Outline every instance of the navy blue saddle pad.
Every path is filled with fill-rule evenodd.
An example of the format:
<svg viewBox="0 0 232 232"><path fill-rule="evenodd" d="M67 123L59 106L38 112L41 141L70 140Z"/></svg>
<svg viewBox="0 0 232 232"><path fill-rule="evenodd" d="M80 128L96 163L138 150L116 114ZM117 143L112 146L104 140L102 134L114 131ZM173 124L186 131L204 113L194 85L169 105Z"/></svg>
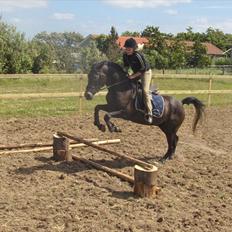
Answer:
<svg viewBox="0 0 232 232"><path fill-rule="evenodd" d="M152 107L153 105L152 113L154 117L158 117L158 118L162 117L164 109L164 100L162 96L160 95L155 94L151 94L152 98L151 96ZM137 110L141 112L145 113L144 109L145 107L143 100L141 96L137 96L135 100L135 106L136 110Z"/></svg>

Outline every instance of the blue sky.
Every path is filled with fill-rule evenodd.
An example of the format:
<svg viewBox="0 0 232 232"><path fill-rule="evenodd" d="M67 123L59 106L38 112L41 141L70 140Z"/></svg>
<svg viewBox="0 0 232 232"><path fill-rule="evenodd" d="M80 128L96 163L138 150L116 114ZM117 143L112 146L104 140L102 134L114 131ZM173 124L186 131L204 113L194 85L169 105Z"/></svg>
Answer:
<svg viewBox="0 0 232 232"><path fill-rule="evenodd" d="M132 31L142 31L148 25L158 26L162 32L175 33L184 31L188 26L192 26L194 31L204 32L209 27L217 28L227 33L232 33L232 0L0 0L0 14L4 21L16 25L19 31L24 32L29 39L39 32L44 31L53 32L74 31L79 32L84 36L91 34L109 33L110 27L114 25L119 33L127 30Z"/></svg>

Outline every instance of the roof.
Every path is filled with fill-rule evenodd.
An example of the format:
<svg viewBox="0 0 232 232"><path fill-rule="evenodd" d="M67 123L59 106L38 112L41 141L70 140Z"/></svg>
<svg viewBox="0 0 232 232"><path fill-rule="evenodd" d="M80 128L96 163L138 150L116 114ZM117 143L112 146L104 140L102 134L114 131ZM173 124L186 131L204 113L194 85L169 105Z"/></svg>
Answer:
<svg viewBox="0 0 232 232"><path fill-rule="evenodd" d="M206 47L207 55L223 55L223 51L222 50L211 43L209 42L203 42L202 45L204 45ZM194 46L194 42L192 41L184 41L185 45L188 47L192 47Z"/></svg>
<svg viewBox="0 0 232 232"><path fill-rule="evenodd" d="M147 38L143 37L139 37L125 36L121 36L116 40L118 41L116 41L120 48L123 48L126 40L130 38L132 38L136 40L137 44L145 44L149 42Z"/></svg>

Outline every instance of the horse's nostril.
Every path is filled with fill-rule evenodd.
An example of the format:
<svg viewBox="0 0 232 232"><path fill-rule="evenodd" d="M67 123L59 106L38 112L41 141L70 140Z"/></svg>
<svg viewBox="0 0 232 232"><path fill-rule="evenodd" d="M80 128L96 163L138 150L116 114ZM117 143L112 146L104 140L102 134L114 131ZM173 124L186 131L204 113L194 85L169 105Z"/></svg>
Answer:
<svg viewBox="0 0 232 232"><path fill-rule="evenodd" d="M93 98L93 94L90 92L85 92L85 97L87 100L91 100Z"/></svg>

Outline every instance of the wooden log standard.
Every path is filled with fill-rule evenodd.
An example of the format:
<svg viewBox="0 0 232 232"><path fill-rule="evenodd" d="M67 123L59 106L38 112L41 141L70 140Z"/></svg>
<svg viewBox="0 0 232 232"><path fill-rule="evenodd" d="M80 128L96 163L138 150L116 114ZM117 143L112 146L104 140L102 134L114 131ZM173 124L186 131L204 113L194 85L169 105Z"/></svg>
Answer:
<svg viewBox="0 0 232 232"><path fill-rule="evenodd" d="M85 144L94 148L110 154L118 157L123 158L127 160L132 162L141 166L145 169L150 169L154 167L154 166L150 164L132 157L113 151L110 150L94 144L85 140L85 139L62 132L57 132L57 135L62 137L63 136L68 138Z"/></svg>
<svg viewBox="0 0 232 232"><path fill-rule="evenodd" d="M134 170L134 193L139 196L142 197L152 197L155 193L155 196L158 192L159 188L155 187L157 186L157 181L156 183L157 178L157 174L158 168L154 166L153 167L152 169L148 170L144 169L141 167L137 165L135 165Z"/></svg>
<svg viewBox="0 0 232 232"><path fill-rule="evenodd" d="M53 137L53 159L57 161L65 160L68 161L72 161L72 156L70 152L69 151L69 139L65 137L57 136L59 135L54 134Z"/></svg>

